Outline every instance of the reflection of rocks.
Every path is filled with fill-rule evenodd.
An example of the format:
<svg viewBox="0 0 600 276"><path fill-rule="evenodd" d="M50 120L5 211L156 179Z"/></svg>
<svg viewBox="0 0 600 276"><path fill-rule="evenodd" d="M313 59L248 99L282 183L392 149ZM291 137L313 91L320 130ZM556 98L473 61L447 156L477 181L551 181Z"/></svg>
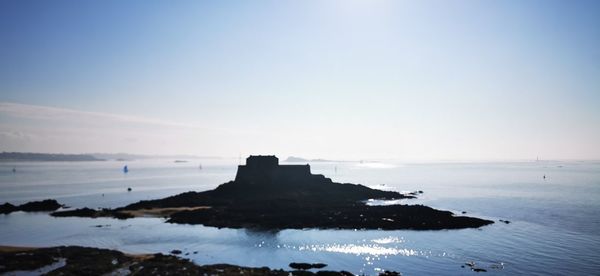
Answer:
<svg viewBox="0 0 600 276"><path fill-rule="evenodd" d="M0 250L0 273L5 274L15 271L24 271L34 274L42 268L53 267L46 275L101 275L105 274L112 275L236 275L272 275L277 276L300 275L338 275L343 276L352 274L348 272L320 271L315 273L308 271L295 271L273 270L266 267L254 268L224 264L206 265L197 265L190 261L175 256L159 254L131 256L118 251L75 246L32 249L20 249Z"/></svg>
<svg viewBox="0 0 600 276"><path fill-rule="evenodd" d="M17 206L7 203L0 205L0 214L8 214L16 211L33 212L54 211L58 209L63 206L53 199L47 199L42 201L38 201L28 202L19 206Z"/></svg>

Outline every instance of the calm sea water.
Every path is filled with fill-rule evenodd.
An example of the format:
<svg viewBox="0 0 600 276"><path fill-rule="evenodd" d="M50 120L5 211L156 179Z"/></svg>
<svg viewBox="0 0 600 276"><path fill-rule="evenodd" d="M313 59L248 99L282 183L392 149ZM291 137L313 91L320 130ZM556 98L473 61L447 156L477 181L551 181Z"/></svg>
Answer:
<svg viewBox="0 0 600 276"><path fill-rule="evenodd" d="M32 246L81 245L122 250L131 253L168 252L177 248L198 264L227 263L249 266L268 266L274 268L286 268L290 262L322 262L328 264L328 269L371 275L383 270L395 270L407 275L471 275L476 273L460 266L470 261L487 270L487 274L564 275L600 275L600 162L552 162L407 164L391 161L386 163L317 163L312 165L312 172L324 174L338 182L361 183L373 187L401 191L423 190L424 194L419 199L401 201L406 204L423 204L437 208L495 220L510 220L510 224L498 223L478 229L435 231L296 230L274 232L260 232L236 229L220 229L195 225L175 225L158 218L140 218L127 220L74 218L53 218L44 213L15 213L0 216L0 245ZM234 178L237 160L197 160L186 163L174 163L170 160L120 161L95 162L0 163L0 202L22 203L33 200L53 198L72 207L119 207L139 200L159 198L191 190L205 191ZM131 172L124 174L121 169L126 162Z"/></svg>

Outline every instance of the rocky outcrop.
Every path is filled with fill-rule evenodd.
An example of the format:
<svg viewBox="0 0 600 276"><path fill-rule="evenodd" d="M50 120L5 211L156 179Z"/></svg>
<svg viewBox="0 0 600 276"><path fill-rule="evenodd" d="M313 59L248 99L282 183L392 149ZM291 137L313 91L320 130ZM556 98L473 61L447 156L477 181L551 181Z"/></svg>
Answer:
<svg viewBox="0 0 600 276"><path fill-rule="evenodd" d="M38 201L28 202L19 206L16 206L9 203L5 203L2 205L0 205L0 214L8 214L16 211L33 212L43 212L54 211L58 209L64 205L58 203L55 199L47 199L42 201Z"/></svg>
<svg viewBox="0 0 600 276"><path fill-rule="evenodd" d="M322 175L311 174L309 165L279 165L276 156L250 156L245 166L239 166L235 180L221 185L213 190L202 192L188 192L162 199L142 201L114 210L78 210L53 213L57 216L83 215L92 217L103 216L116 216L122 214L130 214L136 210L188 208L168 214L168 223L201 224L208 226L236 228L250 228L270 230L311 228L356 229L405 229L426 230L475 228L494 223L488 220L463 216L456 216L448 211L443 211L420 205L404 205L368 206L363 202L369 199L404 199L415 198L421 191L408 195L404 195L397 192L372 189L362 185L336 183Z"/></svg>

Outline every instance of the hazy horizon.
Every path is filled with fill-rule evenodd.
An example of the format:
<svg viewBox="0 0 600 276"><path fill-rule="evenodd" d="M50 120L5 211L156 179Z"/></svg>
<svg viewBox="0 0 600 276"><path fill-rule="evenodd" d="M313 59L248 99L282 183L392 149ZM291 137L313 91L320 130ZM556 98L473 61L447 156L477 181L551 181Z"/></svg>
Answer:
<svg viewBox="0 0 600 276"><path fill-rule="evenodd" d="M144 1L8 1L0 3L0 152L89 153L125 153L150 155L245 156L252 154L274 154L282 158L290 156L346 160L377 159L434 160L600 160L600 2L594 1L417 1L266 1L262 2Z"/></svg>

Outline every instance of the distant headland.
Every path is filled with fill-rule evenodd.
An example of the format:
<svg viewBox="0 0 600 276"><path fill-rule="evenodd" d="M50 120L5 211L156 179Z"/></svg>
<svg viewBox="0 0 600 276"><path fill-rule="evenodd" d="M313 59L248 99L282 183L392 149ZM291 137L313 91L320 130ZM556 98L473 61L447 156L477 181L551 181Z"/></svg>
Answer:
<svg viewBox="0 0 600 276"><path fill-rule="evenodd" d="M348 162L346 161L333 160L321 159L308 159L300 157L293 156L289 156L288 158L283 161L286 162L294 163L309 162Z"/></svg>
<svg viewBox="0 0 600 276"><path fill-rule="evenodd" d="M223 159L223 157L213 156L178 155L148 155L124 153L91 153L73 154L51 153L18 152L17 152L0 152L0 162L15 162L38 161L104 161L108 160L123 161L131 161L141 159L175 159L178 161L189 159Z"/></svg>
<svg viewBox="0 0 600 276"><path fill-rule="evenodd" d="M17 161L104 161L104 159L96 158L95 156L87 154L60 154L38 153L12 152L2 152L0 155L0 162Z"/></svg>
<svg viewBox="0 0 600 276"><path fill-rule="evenodd" d="M94 217L108 216L122 218L151 214L159 214L168 218L168 223L199 224L217 227L264 229L268 230L315 228L352 229L406 229L425 230L475 228L493 223L492 221L464 216L455 216L452 212L438 210L420 205L403 205L369 206L364 203L369 199L413 199L414 195L404 195L397 192L372 189L362 185L336 183L322 175L311 174L310 165L280 165L277 156L249 156L246 161L246 165L239 165L235 180L219 185L216 189L203 192L188 192L162 199L142 201L112 210L106 209L96 211L88 208L56 212L51 215L59 217L71 216Z"/></svg>

